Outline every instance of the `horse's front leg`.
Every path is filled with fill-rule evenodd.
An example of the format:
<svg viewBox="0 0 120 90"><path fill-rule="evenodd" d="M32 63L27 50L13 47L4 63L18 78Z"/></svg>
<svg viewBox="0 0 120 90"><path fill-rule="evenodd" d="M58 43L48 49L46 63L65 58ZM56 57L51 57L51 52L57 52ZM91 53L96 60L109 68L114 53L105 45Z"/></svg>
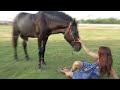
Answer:
<svg viewBox="0 0 120 90"><path fill-rule="evenodd" d="M43 41L42 39L41 45L42 49L41 47L41 62L43 65L47 65L46 64L44 57L45 53L46 45L48 38L47 36L46 39L45 37Z"/></svg>
<svg viewBox="0 0 120 90"><path fill-rule="evenodd" d="M42 42L41 38L38 38L38 47L39 53L38 51L39 59L39 63L38 66L40 70L41 68L41 40Z"/></svg>

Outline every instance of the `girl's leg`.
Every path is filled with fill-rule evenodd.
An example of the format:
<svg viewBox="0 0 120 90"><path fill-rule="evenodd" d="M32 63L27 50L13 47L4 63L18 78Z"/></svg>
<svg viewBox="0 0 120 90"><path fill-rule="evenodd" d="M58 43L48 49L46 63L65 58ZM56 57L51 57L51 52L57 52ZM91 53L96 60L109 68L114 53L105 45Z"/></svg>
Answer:
<svg viewBox="0 0 120 90"><path fill-rule="evenodd" d="M73 73L76 69L82 68L83 63L80 61L75 61L72 66L72 69L70 70L69 71L66 67L61 70L58 71L66 75L67 77L72 79Z"/></svg>
<svg viewBox="0 0 120 90"><path fill-rule="evenodd" d="M78 69L82 68L83 63L80 61L75 61L72 66L71 72L73 72Z"/></svg>
<svg viewBox="0 0 120 90"><path fill-rule="evenodd" d="M73 72L70 71L66 68L63 69L58 71L66 75L66 77L70 78L71 80L73 75Z"/></svg>
<svg viewBox="0 0 120 90"><path fill-rule="evenodd" d="M80 61L75 61L72 66L72 69L69 71L68 72L66 68L66 72L64 72L67 77L71 79L72 79L73 75L73 72L78 69L82 68L83 63Z"/></svg>

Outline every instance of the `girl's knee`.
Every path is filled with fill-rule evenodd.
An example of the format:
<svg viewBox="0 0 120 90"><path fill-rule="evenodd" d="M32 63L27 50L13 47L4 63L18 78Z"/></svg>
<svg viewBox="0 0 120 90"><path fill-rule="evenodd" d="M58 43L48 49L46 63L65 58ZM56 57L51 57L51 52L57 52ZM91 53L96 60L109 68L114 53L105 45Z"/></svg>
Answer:
<svg viewBox="0 0 120 90"><path fill-rule="evenodd" d="M82 66L82 62L80 61L75 61L73 65L77 67L77 68L81 68Z"/></svg>

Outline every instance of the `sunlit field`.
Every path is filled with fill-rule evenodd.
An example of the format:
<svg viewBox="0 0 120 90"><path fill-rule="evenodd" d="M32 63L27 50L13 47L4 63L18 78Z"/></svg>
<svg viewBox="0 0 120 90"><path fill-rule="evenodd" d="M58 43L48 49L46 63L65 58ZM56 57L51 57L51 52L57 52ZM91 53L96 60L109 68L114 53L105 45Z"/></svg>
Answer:
<svg viewBox="0 0 120 90"><path fill-rule="evenodd" d="M42 66L42 70L39 70L38 67L38 52L37 39L33 39L31 38L29 39L28 50L29 55L31 59L29 60L31 61L26 61L24 57L25 57L22 45L22 39L19 38L18 45L18 54L19 60L20 61L16 62L13 57L14 52L13 51L11 34L12 30L12 26L10 26L0 25L0 79L68 79L63 75L58 73L57 70L66 66L70 69L72 64L75 60L87 61L88 62L93 63L94 59L86 54L83 49L79 52L73 52L71 46L65 40L62 34L51 35L48 40L46 48L45 59L47 64L46 66ZM97 52L99 46L107 46L111 48L113 56L114 64L113 62L113 67L120 78L120 75L120 30L120 26L93 26L87 25L89 26L80 26L79 29L79 34L81 38L87 47L94 52L98 53ZM112 79L112 77L100 77L103 79Z"/></svg>

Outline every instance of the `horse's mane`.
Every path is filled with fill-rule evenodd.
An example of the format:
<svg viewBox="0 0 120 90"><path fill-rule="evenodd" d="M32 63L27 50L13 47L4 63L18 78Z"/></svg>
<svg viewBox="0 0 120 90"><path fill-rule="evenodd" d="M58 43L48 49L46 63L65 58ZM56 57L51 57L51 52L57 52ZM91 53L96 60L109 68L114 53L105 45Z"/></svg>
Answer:
<svg viewBox="0 0 120 90"><path fill-rule="evenodd" d="M68 15L62 12L58 11L44 11L44 13L49 14L49 15L58 17L66 21L72 21L73 20L72 17L71 17ZM39 10L39 12L40 12L40 11Z"/></svg>

